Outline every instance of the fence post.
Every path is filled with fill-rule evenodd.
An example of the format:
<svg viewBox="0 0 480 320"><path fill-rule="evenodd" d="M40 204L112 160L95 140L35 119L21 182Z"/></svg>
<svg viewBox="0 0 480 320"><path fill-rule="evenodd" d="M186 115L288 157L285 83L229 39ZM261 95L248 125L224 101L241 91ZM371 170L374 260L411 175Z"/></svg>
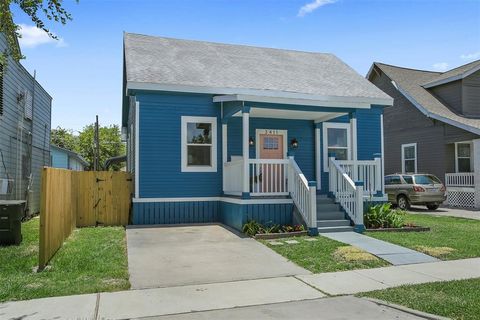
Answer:
<svg viewBox="0 0 480 320"><path fill-rule="evenodd" d="M355 233L356 232L362 233L365 229L364 224L364 220L363 213L364 215L363 198L363 185L364 185L363 181L355 181L356 190L356 194L355 198L356 202L356 206L354 223L355 224L354 229Z"/></svg>
<svg viewBox="0 0 480 320"><path fill-rule="evenodd" d="M473 150L474 168L473 166L474 172L474 186L475 190L474 194L475 200L475 207L476 209L480 209L480 139L477 139L473 140Z"/></svg>
<svg viewBox="0 0 480 320"><path fill-rule="evenodd" d="M329 169L329 193L330 197L335 197L336 195L337 184L336 186L337 179L336 174L337 172L338 171L333 169L333 165L332 161L336 160L335 159L335 154L333 153L329 153L328 163Z"/></svg>
<svg viewBox="0 0 480 320"><path fill-rule="evenodd" d="M309 208L310 210L309 215L310 221L307 222L308 224L309 231L308 232L310 236L314 236L318 235L317 219L316 198L316 185L317 187L316 181L309 181L308 183L310 195L310 203Z"/></svg>

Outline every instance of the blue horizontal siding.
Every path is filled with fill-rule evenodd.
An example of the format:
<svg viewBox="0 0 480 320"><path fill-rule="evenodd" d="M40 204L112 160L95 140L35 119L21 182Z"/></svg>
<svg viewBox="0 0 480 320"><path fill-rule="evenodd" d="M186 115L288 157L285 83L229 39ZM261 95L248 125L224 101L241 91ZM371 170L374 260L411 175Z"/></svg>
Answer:
<svg viewBox="0 0 480 320"><path fill-rule="evenodd" d="M237 230L241 231L244 224L250 220L254 220L264 224L275 224L284 225L292 223L293 208L293 204L237 204L221 201L194 201L190 202L137 202L133 204L132 224L137 225L162 224L180 224L209 223L220 222Z"/></svg>
<svg viewBox="0 0 480 320"><path fill-rule="evenodd" d="M222 193L221 142L221 119L220 108L212 103L212 95L190 95L139 93L136 100L140 102L139 151L139 192L141 198L152 197L199 197L218 196ZM217 172L181 172L181 116L202 116L217 117Z"/></svg>

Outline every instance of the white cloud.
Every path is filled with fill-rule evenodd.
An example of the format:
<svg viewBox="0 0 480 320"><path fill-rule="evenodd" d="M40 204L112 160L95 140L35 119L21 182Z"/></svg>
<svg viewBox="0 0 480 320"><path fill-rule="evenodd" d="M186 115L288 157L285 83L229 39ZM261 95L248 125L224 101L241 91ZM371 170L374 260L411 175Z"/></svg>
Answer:
<svg viewBox="0 0 480 320"><path fill-rule="evenodd" d="M53 39L44 31L40 29L35 26L26 25L24 24L20 24L20 30L21 38L19 38L19 42L22 47L29 48L33 48L45 44L56 44L57 47L64 47L67 45L62 37L57 40Z"/></svg>
<svg viewBox="0 0 480 320"><path fill-rule="evenodd" d="M448 70L449 66L448 63L444 62L441 62L433 64L433 68L438 71L444 71Z"/></svg>
<svg viewBox="0 0 480 320"><path fill-rule="evenodd" d="M461 59L466 60L472 60L479 59L480 57L480 51L478 51L473 53L467 54L462 54L460 57Z"/></svg>
<svg viewBox="0 0 480 320"><path fill-rule="evenodd" d="M315 1L306 4L300 8L298 13L297 15L298 17L302 17L309 13L310 13L322 6L329 4L335 3L338 0L313 0Z"/></svg>

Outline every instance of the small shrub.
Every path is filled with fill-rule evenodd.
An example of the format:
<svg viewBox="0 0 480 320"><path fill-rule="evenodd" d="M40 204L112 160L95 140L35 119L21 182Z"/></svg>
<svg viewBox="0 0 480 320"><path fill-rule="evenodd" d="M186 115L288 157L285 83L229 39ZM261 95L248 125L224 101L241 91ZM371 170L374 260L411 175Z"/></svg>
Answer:
<svg viewBox="0 0 480 320"><path fill-rule="evenodd" d="M390 203L386 203L384 204L375 205L369 207L364 215L364 223L367 228L371 228L375 229L380 228L402 228L405 224L405 213L401 210L397 209L397 210L392 209Z"/></svg>
<svg viewBox="0 0 480 320"><path fill-rule="evenodd" d="M277 224L273 224L271 221L263 225L255 220L250 220L244 224L241 231L250 236L253 236L257 234L271 233L294 232L300 231L304 231L305 229L303 225L287 225L281 226Z"/></svg>
<svg viewBox="0 0 480 320"><path fill-rule="evenodd" d="M250 236L254 236L256 234L260 232L258 231L264 227L261 224L254 220L251 220L244 224L242 231L243 232Z"/></svg>

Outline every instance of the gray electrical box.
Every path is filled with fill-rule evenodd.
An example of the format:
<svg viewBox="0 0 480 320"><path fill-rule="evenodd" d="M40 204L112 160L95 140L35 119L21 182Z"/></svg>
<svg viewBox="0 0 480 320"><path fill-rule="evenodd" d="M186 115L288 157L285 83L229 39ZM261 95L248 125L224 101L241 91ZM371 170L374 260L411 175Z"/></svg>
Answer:
<svg viewBox="0 0 480 320"><path fill-rule="evenodd" d="M14 244L16 245L20 244L22 240L21 227L21 221L24 216L25 205L25 201L17 200L0 200L0 245Z"/></svg>

